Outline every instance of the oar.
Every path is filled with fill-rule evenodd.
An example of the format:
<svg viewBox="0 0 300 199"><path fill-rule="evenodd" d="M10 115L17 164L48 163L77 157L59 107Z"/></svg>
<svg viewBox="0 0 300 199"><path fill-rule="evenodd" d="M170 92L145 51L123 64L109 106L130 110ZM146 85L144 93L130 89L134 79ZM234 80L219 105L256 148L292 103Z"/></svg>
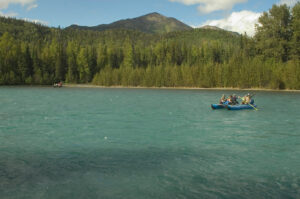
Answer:
<svg viewBox="0 0 300 199"><path fill-rule="evenodd" d="M249 103L249 104L254 110L258 111L258 109L256 107Z"/></svg>

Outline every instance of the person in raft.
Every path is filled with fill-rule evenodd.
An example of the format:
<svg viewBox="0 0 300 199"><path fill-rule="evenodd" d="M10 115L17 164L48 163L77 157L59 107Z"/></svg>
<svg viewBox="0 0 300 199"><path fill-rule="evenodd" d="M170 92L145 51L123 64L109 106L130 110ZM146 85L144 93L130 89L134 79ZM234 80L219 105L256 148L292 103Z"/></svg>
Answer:
<svg viewBox="0 0 300 199"><path fill-rule="evenodd" d="M243 97L238 97L242 99L242 104L249 104L253 105L254 103L254 99L251 98L255 95L253 93L252 95L249 93Z"/></svg>
<svg viewBox="0 0 300 199"><path fill-rule="evenodd" d="M223 94L220 100L219 104L225 104L227 100L226 101L226 97L225 94Z"/></svg>
<svg viewBox="0 0 300 199"><path fill-rule="evenodd" d="M234 99L233 95L230 95L227 99L226 96L223 94L220 100L220 104L231 105L235 104L234 103Z"/></svg>
<svg viewBox="0 0 300 199"><path fill-rule="evenodd" d="M233 94L232 97L232 104L235 105L239 104L239 102L237 100L238 98L236 94Z"/></svg>
<svg viewBox="0 0 300 199"><path fill-rule="evenodd" d="M233 97L234 96L230 95L227 100L225 104L229 105L233 105Z"/></svg>

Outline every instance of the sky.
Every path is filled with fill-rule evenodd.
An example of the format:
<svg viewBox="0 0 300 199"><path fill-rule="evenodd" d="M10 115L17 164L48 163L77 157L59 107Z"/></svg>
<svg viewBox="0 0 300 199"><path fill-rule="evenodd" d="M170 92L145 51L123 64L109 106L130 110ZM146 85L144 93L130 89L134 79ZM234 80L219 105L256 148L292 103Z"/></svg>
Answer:
<svg viewBox="0 0 300 199"><path fill-rule="evenodd" d="M111 23L118 20L137 17L150 13L157 12L168 17L173 17L193 27L200 27L206 25L216 26L227 30L242 33L246 33L251 36L255 33L255 25L259 17L264 11L268 11L274 4L286 4L291 7L300 0L0 0L0 15L8 17L13 17L18 19L22 19L39 23L52 27L57 27L59 26L63 28L74 24L88 26L92 26Z"/></svg>

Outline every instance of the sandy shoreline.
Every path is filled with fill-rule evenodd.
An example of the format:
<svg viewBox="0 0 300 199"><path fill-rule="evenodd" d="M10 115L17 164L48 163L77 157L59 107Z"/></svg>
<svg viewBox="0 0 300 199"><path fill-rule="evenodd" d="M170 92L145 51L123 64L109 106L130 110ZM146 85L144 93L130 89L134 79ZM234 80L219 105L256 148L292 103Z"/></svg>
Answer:
<svg viewBox="0 0 300 199"><path fill-rule="evenodd" d="M281 92L300 92L300 90L281 90L271 89L253 88L249 88L245 89L239 88L207 88L189 87L141 87L123 86L103 86L88 84L64 84L63 87L74 88L111 88L120 89L124 88L125 89L156 89L183 90L222 90L227 91L225 90L231 91L229 90L240 91L262 91Z"/></svg>

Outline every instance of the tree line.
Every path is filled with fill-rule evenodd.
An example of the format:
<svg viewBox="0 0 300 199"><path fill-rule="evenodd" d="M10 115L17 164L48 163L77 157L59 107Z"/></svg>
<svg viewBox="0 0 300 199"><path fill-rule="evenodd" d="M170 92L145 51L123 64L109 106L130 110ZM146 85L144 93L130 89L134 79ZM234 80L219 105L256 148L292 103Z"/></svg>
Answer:
<svg viewBox="0 0 300 199"><path fill-rule="evenodd" d="M0 85L36 84L49 85L61 80L70 83L88 83L109 86L184 87L207 87L269 88L278 89L300 89L300 2L292 8L285 5L275 5L260 17L255 36L251 37L221 30L213 30L199 29L161 34L148 34L132 30L111 30L99 32L95 31L52 28L15 19L0 17Z"/></svg>

